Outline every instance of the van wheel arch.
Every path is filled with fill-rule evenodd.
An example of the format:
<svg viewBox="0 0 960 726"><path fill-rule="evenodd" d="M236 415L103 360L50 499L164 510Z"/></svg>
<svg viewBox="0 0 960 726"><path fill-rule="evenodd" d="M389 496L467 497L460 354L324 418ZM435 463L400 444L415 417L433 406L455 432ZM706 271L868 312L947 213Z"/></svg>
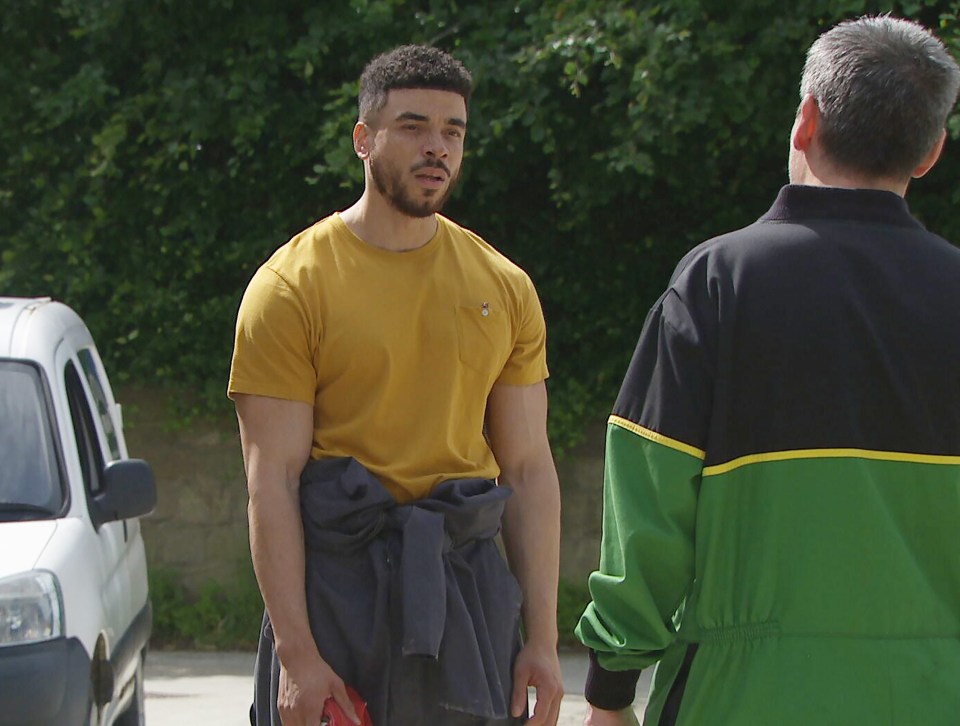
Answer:
<svg viewBox="0 0 960 726"><path fill-rule="evenodd" d="M115 686L115 673L107 655L105 641L101 635L97 642L91 662L91 684L94 702L98 709L109 703L113 698Z"/></svg>

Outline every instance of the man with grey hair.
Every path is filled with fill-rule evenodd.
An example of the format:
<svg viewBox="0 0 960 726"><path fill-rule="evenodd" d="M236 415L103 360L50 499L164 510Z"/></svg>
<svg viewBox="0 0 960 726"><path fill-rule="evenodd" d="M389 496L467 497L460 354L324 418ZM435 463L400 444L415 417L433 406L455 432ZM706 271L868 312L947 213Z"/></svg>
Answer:
<svg viewBox="0 0 960 726"><path fill-rule="evenodd" d="M927 173L942 152L946 120L957 99L960 71L939 40L917 24L883 15L844 22L821 36L808 51L789 155L789 180L766 215L744 229L709 240L686 255L648 316L608 426L600 570L590 576L591 601L576 630L592 654L586 690L590 726L636 724L632 703L640 669L657 664L645 721L651 724L957 724L960 720L960 265L960 250L927 230L910 214L904 198L909 182Z"/></svg>

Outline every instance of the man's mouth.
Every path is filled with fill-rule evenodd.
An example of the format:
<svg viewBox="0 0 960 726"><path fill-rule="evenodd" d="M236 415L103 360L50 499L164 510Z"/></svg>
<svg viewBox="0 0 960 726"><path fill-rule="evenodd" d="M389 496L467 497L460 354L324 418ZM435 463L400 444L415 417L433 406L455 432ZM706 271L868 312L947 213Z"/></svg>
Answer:
<svg viewBox="0 0 960 726"><path fill-rule="evenodd" d="M447 174L442 170L435 168L421 168L415 172L415 178L422 184L431 188L437 188L441 186L446 182Z"/></svg>
<svg viewBox="0 0 960 726"><path fill-rule="evenodd" d="M440 179L444 179L450 176L450 171L442 161L426 161L413 167L412 171L418 175L422 174L432 176Z"/></svg>

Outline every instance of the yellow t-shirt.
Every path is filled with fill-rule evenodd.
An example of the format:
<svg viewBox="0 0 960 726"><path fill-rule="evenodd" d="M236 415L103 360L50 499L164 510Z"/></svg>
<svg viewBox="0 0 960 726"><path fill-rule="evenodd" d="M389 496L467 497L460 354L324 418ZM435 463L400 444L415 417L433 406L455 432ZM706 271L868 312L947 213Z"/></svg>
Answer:
<svg viewBox="0 0 960 726"><path fill-rule="evenodd" d="M427 496L436 484L455 477L496 477L500 472L483 433L487 397L495 382L522 386L546 379L545 326L539 301L528 275L476 235L438 214L438 233L425 245L409 252L391 252L363 243L335 213L299 234L275 252L255 274L244 295L239 312L228 394L245 393L306 402L314 406L313 458L352 456L374 473L396 498L403 502Z"/></svg>

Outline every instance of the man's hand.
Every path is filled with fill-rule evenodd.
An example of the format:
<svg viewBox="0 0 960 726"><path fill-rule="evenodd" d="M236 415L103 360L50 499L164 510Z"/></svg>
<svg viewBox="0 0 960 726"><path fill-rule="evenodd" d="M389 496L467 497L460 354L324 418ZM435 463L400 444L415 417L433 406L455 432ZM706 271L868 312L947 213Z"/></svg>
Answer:
<svg viewBox="0 0 960 726"><path fill-rule="evenodd" d="M344 683L321 658L318 666L310 670L309 675L294 678L282 664L280 671L278 702L278 708L282 724L286 726L315 726L321 723L325 702L332 697L353 723L360 724L359 719L348 695Z"/></svg>
<svg viewBox="0 0 960 726"><path fill-rule="evenodd" d="M618 711L613 711L596 708L588 704L588 709L584 722L584 726L640 726L639 722L632 707L628 707Z"/></svg>
<svg viewBox="0 0 960 726"><path fill-rule="evenodd" d="M562 674L556 647L551 646L541 647L528 642L517 656L514 667L511 713L515 718L521 716L527 703L527 690L529 685L536 689L536 701L534 711L527 722L528 726L555 726L558 721L563 690Z"/></svg>

